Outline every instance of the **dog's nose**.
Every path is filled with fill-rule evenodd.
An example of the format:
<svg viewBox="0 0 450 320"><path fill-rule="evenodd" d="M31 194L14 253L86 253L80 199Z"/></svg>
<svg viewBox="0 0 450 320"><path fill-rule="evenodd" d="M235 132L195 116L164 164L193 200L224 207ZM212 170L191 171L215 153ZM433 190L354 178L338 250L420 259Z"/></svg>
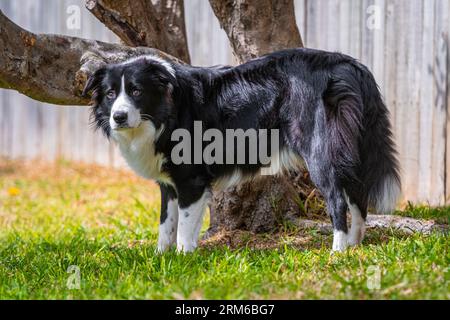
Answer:
<svg viewBox="0 0 450 320"><path fill-rule="evenodd" d="M113 114L113 118L114 120L117 124L124 124L127 120L127 112L121 111L117 111Z"/></svg>

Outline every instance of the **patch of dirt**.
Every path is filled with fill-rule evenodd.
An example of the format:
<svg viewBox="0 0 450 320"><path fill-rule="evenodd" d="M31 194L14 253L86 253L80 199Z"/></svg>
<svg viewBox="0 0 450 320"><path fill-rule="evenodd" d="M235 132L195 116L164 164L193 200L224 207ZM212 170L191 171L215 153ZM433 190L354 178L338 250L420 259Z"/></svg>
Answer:
<svg viewBox="0 0 450 320"><path fill-rule="evenodd" d="M203 248L211 249L223 246L229 247L230 249L249 248L259 250L282 248L286 245L300 249L318 249L322 247L324 243L328 241L326 237L319 237L311 235L306 232L292 231L281 231L263 234L240 230L220 230L212 236L207 239L201 240L199 245Z"/></svg>

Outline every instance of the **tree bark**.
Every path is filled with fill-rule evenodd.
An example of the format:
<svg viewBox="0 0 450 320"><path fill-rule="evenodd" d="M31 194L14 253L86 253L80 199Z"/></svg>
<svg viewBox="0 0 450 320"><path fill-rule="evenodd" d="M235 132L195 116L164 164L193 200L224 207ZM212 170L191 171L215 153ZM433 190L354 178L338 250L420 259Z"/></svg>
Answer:
<svg viewBox="0 0 450 320"><path fill-rule="evenodd" d="M296 22L293 0L258 0L257 4L252 0L209 0L215 14L219 20L221 26L227 34L235 54L241 62L281 49L299 47L303 47L302 40Z"/></svg>
<svg viewBox="0 0 450 320"><path fill-rule="evenodd" d="M444 224L439 223L433 220L425 220L406 217L395 215L378 215L368 214L366 221L366 228L369 229L393 230L408 234L419 233L426 234L430 234L434 232L438 232L447 233L449 229L449 226ZM299 228L306 229L315 229L324 234L331 234L333 231L332 223L315 220L304 219L295 223Z"/></svg>
<svg viewBox="0 0 450 320"><path fill-rule="evenodd" d="M156 1L134 0L125 0L121 1L113 0L86 0L86 8L106 26L116 34L126 45L134 47L141 46L155 48L177 57L187 63L190 62L185 25L184 8L184 4L183 0L160 0Z"/></svg>
<svg viewBox="0 0 450 320"><path fill-rule="evenodd" d="M300 168L298 172L291 172L285 176L267 177L262 177L255 181L249 182L220 193L215 193L211 210L211 225L206 237L210 236L221 229L242 229L257 232L265 232L275 228L284 221L308 214L303 205L312 197L318 198L319 194L315 190L307 172ZM227 34L236 56L242 62L275 51L283 49L303 46L302 40L296 24L293 0L259 0L257 7L252 0L209 0L215 14L219 20L221 26Z"/></svg>

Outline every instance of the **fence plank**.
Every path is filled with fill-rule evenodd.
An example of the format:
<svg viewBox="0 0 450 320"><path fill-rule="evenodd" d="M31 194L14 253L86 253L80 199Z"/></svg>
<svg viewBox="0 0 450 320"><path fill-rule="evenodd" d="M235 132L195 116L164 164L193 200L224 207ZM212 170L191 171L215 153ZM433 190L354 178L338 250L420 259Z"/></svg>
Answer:
<svg viewBox="0 0 450 320"><path fill-rule="evenodd" d="M433 105L433 99L434 81L432 72L434 63L434 46L435 0L430 0L425 7L424 5L423 18L422 43L422 57L420 87L420 104L419 108L420 118L419 123L420 127L419 142L419 176L418 180L420 184L417 200L420 202L424 202L428 200L431 185L431 181L432 141L432 136L433 114L435 109Z"/></svg>
<svg viewBox="0 0 450 320"><path fill-rule="evenodd" d="M356 58L361 59L362 54L361 50L362 46L361 38L362 40L362 29L364 25L363 19L362 2L361 0L352 0L351 3L351 9L350 7L351 12L350 17L351 15L351 24L352 28L350 30L350 54Z"/></svg>
<svg viewBox="0 0 450 320"><path fill-rule="evenodd" d="M383 62L384 60L384 88L382 88L384 95L386 104L390 112L391 123L396 123L395 115L396 113L396 102L395 95L397 82L395 81L397 65L396 62L396 58L397 52L396 47L398 32L389 32L395 29L395 23L396 19L395 14L395 3L388 1L385 7L385 46ZM397 126L394 126L394 136L397 136Z"/></svg>
<svg viewBox="0 0 450 320"><path fill-rule="evenodd" d="M448 69L447 61L448 55L448 42L446 33L448 29L449 7L448 1L442 0L437 0L435 8L435 17L436 21L434 31L434 43L435 61L433 71L434 84L433 99L434 103L433 124L433 140L431 144L433 146L431 166L432 170L431 175L431 186L429 196L429 202L436 205L443 204L445 200L445 160L447 104L447 82L446 84Z"/></svg>
<svg viewBox="0 0 450 320"><path fill-rule="evenodd" d="M326 46L326 50L333 51L338 51L339 49L340 29L339 31L340 23L339 19L337 16L339 12L339 0L327 0L324 4L325 11L327 15L326 19L327 23L326 33L327 37Z"/></svg>
<svg viewBox="0 0 450 320"><path fill-rule="evenodd" d="M418 84L420 78L418 67L421 62L421 47L416 45L421 41L421 33L422 29L421 24L422 4L422 0L412 0L408 3L404 2L400 2L402 12L404 12L404 19L402 27L402 36L406 39L404 55L404 61L402 58L402 63L404 63L405 78L403 79L404 83L401 83L402 92L401 117L399 119L409 125L403 125L402 135L402 152L403 158L399 159L404 163L404 176L407 187L405 195L409 198L416 198L418 193L419 185L418 180L419 162L418 164L419 148L419 110L420 88Z"/></svg>
<svg viewBox="0 0 450 320"><path fill-rule="evenodd" d="M339 27L338 40L338 50L343 53L347 54L351 54L350 51L351 44L350 40L351 26L351 0L342 0L338 2Z"/></svg>
<svg viewBox="0 0 450 320"><path fill-rule="evenodd" d="M447 109L446 134L446 150L445 154L446 160L446 177L445 179L446 183L445 190L445 202L448 203L450 202L450 73L447 69L447 104L446 111ZM448 21L449 17L447 17L447 31L445 35L447 46L447 68L450 68L450 21ZM447 2L446 6L450 6L448 2Z"/></svg>
<svg viewBox="0 0 450 320"><path fill-rule="evenodd" d="M376 23L373 27L372 32L373 36L372 51L373 59L372 66L372 70L375 78L383 93L385 87L384 84L384 65L385 61L384 58L386 27L386 0L375 0L373 4L376 11Z"/></svg>
<svg viewBox="0 0 450 320"><path fill-rule="evenodd" d="M304 45L309 48L317 48L317 40L319 37L319 35L316 24L317 19L316 18L316 14L317 8L315 4L316 2L311 1L307 1L306 4L306 28L305 32L306 36Z"/></svg>

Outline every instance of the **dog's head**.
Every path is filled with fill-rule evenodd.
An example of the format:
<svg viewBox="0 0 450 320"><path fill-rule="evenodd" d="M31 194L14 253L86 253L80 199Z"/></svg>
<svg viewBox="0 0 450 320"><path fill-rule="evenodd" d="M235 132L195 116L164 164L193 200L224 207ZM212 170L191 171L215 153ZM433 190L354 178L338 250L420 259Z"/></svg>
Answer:
<svg viewBox="0 0 450 320"><path fill-rule="evenodd" d="M92 119L95 126L102 129L108 137L112 134L118 134L138 128L144 121L150 121L155 128L159 128L166 120L172 109L172 91L176 82L174 69L168 62L152 56L143 56L118 64L108 65L98 70L89 78L83 91L83 96L92 90Z"/></svg>

